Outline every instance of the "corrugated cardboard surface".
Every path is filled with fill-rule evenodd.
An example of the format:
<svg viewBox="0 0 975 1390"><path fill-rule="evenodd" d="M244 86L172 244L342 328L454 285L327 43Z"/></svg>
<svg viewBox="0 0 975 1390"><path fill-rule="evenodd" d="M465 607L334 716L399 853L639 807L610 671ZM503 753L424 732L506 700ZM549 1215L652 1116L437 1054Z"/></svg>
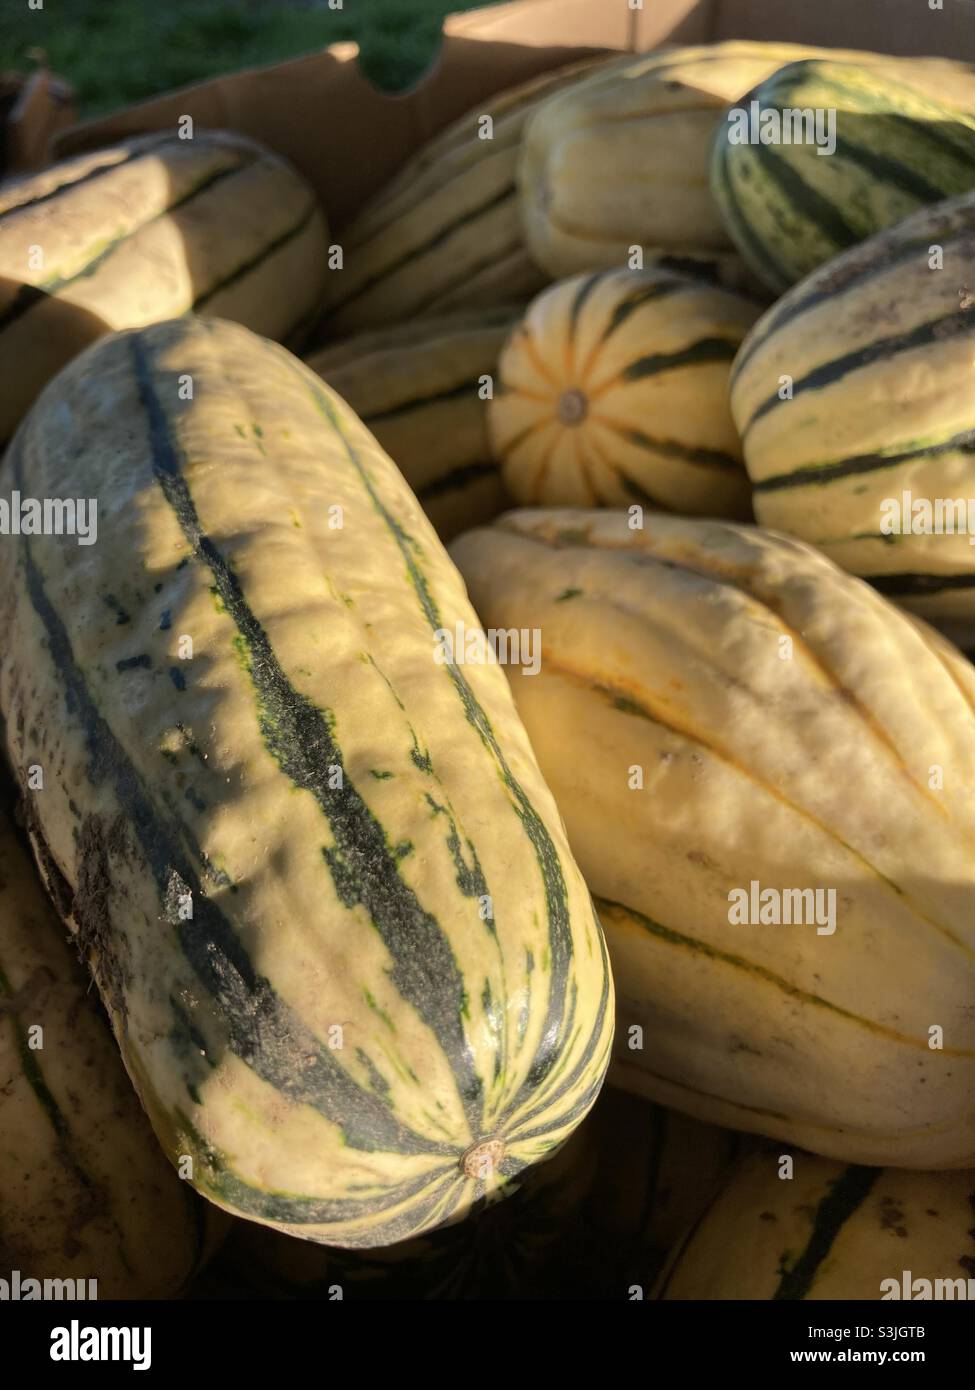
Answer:
<svg viewBox="0 0 975 1390"><path fill-rule="evenodd" d="M291 160L314 185L333 225L341 225L426 138L498 90L598 49L644 50L664 42L701 42L732 37L778 39L906 54L926 54L975 59L975 0L943 0L943 9L930 9L929 0L643 0L642 8L633 8L634 0L519 0L447 19L440 55L422 82L409 93L392 97L378 92L358 70L356 44L346 44L271 67L246 71L187 88L62 132L52 144L55 159L146 131L175 127L178 118L190 114L199 126L221 126L247 133Z"/></svg>

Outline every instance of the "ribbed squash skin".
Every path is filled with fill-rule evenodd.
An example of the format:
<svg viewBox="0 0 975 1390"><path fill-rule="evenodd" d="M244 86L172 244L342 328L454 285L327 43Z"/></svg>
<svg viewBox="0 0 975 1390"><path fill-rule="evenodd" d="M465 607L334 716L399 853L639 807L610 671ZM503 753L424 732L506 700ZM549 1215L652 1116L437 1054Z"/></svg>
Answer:
<svg viewBox="0 0 975 1390"><path fill-rule="evenodd" d="M526 300L548 280L531 259L523 243L514 174L525 120L545 96L599 64L615 66L617 61L588 58L492 96L430 141L342 232L343 267L328 272L325 325L330 333L344 334L417 317ZM493 119L493 137L483 139L481 120L486 114Z"/></svg>
<svg viewBox="0 0 975 1390"><path fill-rule="evenodd" d="M773 1135L848 1161L940 1168L972 1166L975 1155L975 1025L971 1005L975 983L975 671L946 640L801 543L753 528L646 515L643 531L628 529L626 512L519 511L456 540L451 549L485 625L539 627L543 637L540 675L510 674L517 705L598 905L616 975L618 1029L612 1081L716 1124ZM814 924L737 924L730 919L731 890L749 890L753 881L762 889L836 890L835 933L819 935Z"/></svg>
<svg viewBox="0 0 975 1390"><path fill-rule="evenodd" d="M158 1145L122 1065L112 1034L89 991L90 983L47 900L28 854L4 812L0 809L0 1247L4 1280L18 1269L22 1279L96 1280L99 1299L174 1298L194 1271L206 1243L207 1207L175 1174Z"/></svg>
<svg viewBox="0 0 975 1390"><path fill-rule="evenodd" d="M309 187L286 162L243 137L225 132L201 132L189 141L170 135L151 135L65 161L41 173L7 184L0 195L0 443L6 442L38 392L59 369L104 332L165 320L188 310L233 319L273 338L288 339L317 308L324 286L327 245L325 221Z"/></svg>
<svg viewBox="0 0 975 1390"><path fill-rule="evenodd" d="M778 294L833 256L924 206L975 187L975 119L897 81L888 71L829 61L807 60L784 66L738 103L745 110L756 100L762 110L825 110L835 113L836 152L822 156L814 143L732 143L732 125L725 120L716 128L711 163L711 189L734 242L754 273Z"/></svg>
<svg viewBox="0 0 975 1390"><path fill-rule="evenodd" d="M497 665L437 664L434 631L476 624L458 576L400 474L343 402L290 353L230 323L187 318L95 344L51 385L16 436L0 477L26 497L95 492L102 503L98 544L79 548L71 537L17 537L0 546L0 699L13 766L42 765L46 788L31 799L34 838L74 893L70 912L135 1083L167 1153L194 1157L194 1185L228 1210L306 1236L345 1246L387 1244L441 1224L563 1140L591 1106L606 1066L613 1019L611 979L593 907Z"/></svg>
<svg viewBox="0 0 975 1390"><path fill-rule="evenodd" d="M609 271L559 282L536 298L506 345L499 366L499 388L488 408L491 442L509 492L519 503L549 505L624 505L638 500L670 511L750 517L750 488L727 399L729 367L746 333L761 310L750 300L691 277L656 269Z"/></svg>
<svg viewBox="0 0 975 1390"><path fill-rule="evenodd" d="M798 46L737 41L719 44L665 49L624 60L623 64L597 73L548 98L526 126L518 179L525 236L532 258L554 278L597 269L626 266L633 245L651 250L724 252L727 273L733 275L736 262L730 240L708 188L708 158L715 127L724 108L779 67L812 51Z"/></svg>
<svg viewBox="0 0 975 1390"><path fill-rule="evenodd" d="M760 523L810 540L844 568L865 577L889 597L940 624L966 646L975 635L975 552L968 534L884 534L886 500L948 500L975 497L975 408L972 401L975 312L971 300L971 268L975 261L975 193L924 210L830 262L793 289L754 326L733 366L731 404L754 487L754 508ZM779 397L783 374L791 378L791 400ZM942 247L943 269L932 269L932 247Z"/></svg>
<svg viewBox="0 0 975 1390"><path fill-rule="evenodd" d="M509 504L487 438L487 403L483 396L482 377L495 381L500 351L519 313L517 306L469 311L392 326L357 335L306 357L307 364L331 385L364 422L406 478L443 541L463 530L489 521Z"/></svg>
<svg viewBox="0 0 975 1390"><path fill-rule="evenodd" d="M881 1281L895 1279L903 1294L903 1271L908 1270L914 1279L971 1280L975 1266L975 1233L972 1222L975 1176L974 1172L919 1172L849 1167L806 1153L795 1153L793 1178L780 1179L778 1152L749 1155L736 1169L698 1225L677 1249L660 1285L659 1296L668 1300L879 1300L891 1292Z"/></svg>

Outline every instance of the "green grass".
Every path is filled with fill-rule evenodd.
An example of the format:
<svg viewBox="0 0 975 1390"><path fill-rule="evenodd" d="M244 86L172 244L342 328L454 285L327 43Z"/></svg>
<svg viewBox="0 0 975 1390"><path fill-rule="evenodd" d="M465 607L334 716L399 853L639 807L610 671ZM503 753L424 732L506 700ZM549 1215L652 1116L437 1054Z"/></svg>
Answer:
<svg viewBox="0 0 975 1390"><path fill-rule="evenodd" d="M342 0L342 8L331 8L328 0L46 0L42 9L30 10L26 0L3 0L3 21L0 27L0 68L30 69L33 53L42 52L51 68L75 86L83 116L95 115L210 76L277 61L352 38L360 44L363 67L373 82L386 90L400 90L417 82L436 55L442 17L447 13L476 7L474 0Z"/></svg>

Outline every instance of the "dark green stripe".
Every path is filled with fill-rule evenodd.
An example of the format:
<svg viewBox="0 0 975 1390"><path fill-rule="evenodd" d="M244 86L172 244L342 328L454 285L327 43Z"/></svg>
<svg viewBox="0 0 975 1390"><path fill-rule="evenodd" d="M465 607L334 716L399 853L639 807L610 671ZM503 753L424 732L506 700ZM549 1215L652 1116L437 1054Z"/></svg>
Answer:
<svg viewBox="0 0 975 1390"><path fill-rule="evenodd" d="M792 146L768 146L759 144L746 147L761 170L759 187L765 179L768 190L777 189L792 212L814 226L834 249L842 249L863 240L863 236L848 223L837 206L805 181L783 151L792 150ZM790 275L790 281L798 278L793 271Z"/></svg>
<svg viewBox="0 0 975 1390"><path fill-rule="evenodd" d="M783 1272L778 1286L772 1297L774 1301L801 1300L811 1293L818 1272L846 1221L853 1215L866 1199L879 1176L880 1169L852 1165L845 1168L840 1176L829 1184L829 1191L817 1206L811 1235L803 1251L789 1269Z"/></svg>
<svg viewBox="0 0 975 1390"><path fill-rule="evenodd" d="M454 278L439 285L433 294L420 302L412 312L418 313L457 312L449 306L444 311L441 301L459 287L469 285L482 270L493 268L511 251L521 249L521 239L516 235L512 241L490 251L479 261L468 266ZM503 293L499 289L493 293Z"/></svg>
<svg viewBox="0 0 975 1390"><path fill-rule="evenodd" d="M492 463L472 463L454 469L417 489L417 496L423 503L464 490L471 483L475 483L492 476L499 478L498 467Z"/></svg>
<svg viewBox="0 0 975 1390"><path fill-rule="evenodd" d="M238 164L209 175L179 199L147 221L138 225L114 240L80 270L69 276L53 278L38 286L22 284L8 307L0 313L0 333L21 318L39 303L57 295L67 287L85 278L89 278L124 245L144 229L182 207L217 183L240 172L247 164Z"/></svg>
<svg viewBox="0 0 975 1390"><path fill-rule="evenodd" d="M574 296L569 315L568 328L568 339L571 344L574 340L580 315L586 303L596 288L611 272L604 271L592 274L585 278L579 286Z"/></svg>
<svg viewBox="0 0 975 1390"><path fill-rule="evenodd" d="M8 1014L15 1035L22 1071L62 1146L73 1170L86 1188L92 1188L92 1182L78 1166L70 1151L72 1135L56 1101L47 1084L35 1051L30 1048L27 1036L14 1012ZM4 971L0 966L0 991L9 999L14 999L15 993Z"/></svg>
<svg viewBox="0 0 975 1390"><path fill-rule="evenodd" d="M732 368L731 381L733 385L754 354L777 332L807 312L862 286L920 255L927 259L930 246L937 243L945 249L960 238L971 237L975 229L975 206L973 204L971 222L946 233L933 209L926 211L923 234L903 238L900 226L886 229L818 270L768 310L746 341ZM913 223L919 219L916 212L908 220Z"/></svg>
<svg viewBox="0 0 975 1390"><path fill-rule="evenodd" d="M435 1191L419 1207L412 1204L392 1221L377 1226L375 1241L370 1233L369 1244L386 1244L409 1236L422 1225L423 1214L443 1198L445 1184L462 1178L456 1163L444 1164L385 1190L383 1194L359 1198L317 1198L295 1193L269 1191L249 1184L235 1172L231 1158L210 1144L183 1113L177 1111L174 1117L181 1140L186 1141L198 1178L210 1193L239 1211L260 1219L293 1226L340 1224L365 1219L403 1203L431 1186Z"/></svg>
<svg viewBox="0 0 975 1390"><path fill-rule="evenodd" d="M402 419L416 412L441 403L464 399L479 401L478 393L480 381L476 379L472 381L466 381L450 389L434 392L428 395L415 395L401 405L380 412L368 413L357 412L361 421L369 426L374 433L376 428ZM317 373L328 383L328 374Z"/></svg>
<svg viewBox="0 0 975 1390"><path fill-rule="evenodd" d="M914 199L920 204L936 203L952 192L962 192L962 188L945 189L929 182L923 175L881 150L869 149L837 136L835 153L861 169L878 182L886 183ZM971 176L975 182L975 167Z"/></svg>
<svg viewBox="0 0 975 1390"><path fill-rule="evenodd" d="M486 748L490 751L515 802L517 814L534 849L546 895L549 931L548 935L551 961L549 997L539 1043L527 1076L509 1111L517 1106L522 1094L537 1088L560 1057L561 1027L573 947L564 879L559 858L546 827L507 762L490 723L461 670L451 661L442 667L454 685L467 718ZM320 412L329 422L345 449L348 460L360 477L373 506L394 539L425 618L434 633L444 625L418 560L423 550L384 505L327 396L308 369L286 356L285 359L305 382ZM604 972L604 997L608 989L608 964L600 935Z"/></svg>
<svg viewBox="0 0 975 1390"><path fill-rule="evenodd" d="M858 369L892 359L902 353L944 341L975 329L975 307L952 311L943 317L923 323L901 333L877 339L864 347L849 352L820 365L793 383L793 400L803 391L821 389L838 381ZM755 423L778 405L791 403L783 400L774 392L755 411L741 432L743 440Z"/></svg>
<svg viewBox="0 0 975 1390"><path fill-rule="evenodd" d="M677 440L652 437L638 429L619 426L607 421L600 421L609 429L638 446L671 458L701 466L733 471L746 477L741 461L725 452L704 447L688 445Z"/></svg>
<svg viewBox="0 0 975 1390"><path fill-rule="evenodd" d="M610 1006L611 975L605 939L597 917L595 924L602 968L602 985L597 1015L586 1046L572 1070L543 1101L520 1119L519 1125L529 1124L536 1116L548 1113L544 1125L526 1133L520 1130L516 1133L520 1142L531 1137L538 1137L581 1117L592 1104L603 1083L606 1066L597 1067L591 1084L566 1112L556 1116L551 1115L552 1109L561 1098L574 1088L593 1063ZM505 1116L509 1115L517 1108L529 1088L526 1082L505 1112ZM612 1041L611 1033L606 1043L607 1053Z"/></svg>
<svg viewBox="0 0 975 1390"><path fill-rule="evenodd" d="M948 452L975 454L975 430L968 430L941 443L895 453L875 453L853 456L834 462L817 465L806 465L788 474L781 474L753 483L755 493L771 492L796 487L825 485L843 477L850 477L896 467L906 462L923 458L932 458Z"/></svg>
<svg viewBox="0 0 975 1390"><path fill-rule="evenodd" d="M732 155L726 124L719 122L712 151L710 180L712 189L731 237L740 252L763 282L774 285L780 291L788 288L795 278L791 271L783 266L771 248L761 240L749 219L743 212L734 187L734 177L738 175L743 159L748 169L746 153Z"/></svg>
<svg viewBox="0 0 975 1390"><path fill-rule="evenodd" d="M248 668L258 704L261 734L266 748L294 786L312 794L329 824L336 846L322 849L339 898L346 909L363 906L391 956L390 982L436 1037L455 1078L473 1136L481 1135L483 1089L463 1023L466 987L448 938L402 877L399 858L391 851L385 832L350 778L328 714L294 689L280 665L269 640L246 599L239 578L203 529L182 471L183 457L153 382L152 364L138 334L129 339L134 369L149 426L153 472L197 560L211 572L214 587L246 647ZM330 786L329 766L343 768L342 787Z"/></svg>
<svg viewBox="0 0 975 1390"><path fill-rule="evenodd" d="M280 249L300 234L314 219L318 212L318 205L313 200L298 222L280 234L253 257L236 268L195 299L190 312L199 311L206 302L218 293L241 280Z"/></svg>
<svg viewBox="0 0 975 1390"><path fill-rule="evenodd" d="M603 344L638 309L651 302L677 294L685 294L701 288L679 280L663 280L651 285L646 285L631 293L629 297L616 305L601 338Z"/></svg>
<svg viewBox="0 0 975 1390"><path fill-rule="evenodd" d="M461 217L449 223L438 235L409 251L342 297L338 297L329 304L328 313L333 314L344 308L351 302L363 296L378 283L441 246L459 229L471 223L506 202L516 203L516 192L509 187ZM381 227L362 245L367 247L383 232ZM470 277L470 272L466 271L461 274L458 283ZM349 254L353 256L363 247L352 247Z"/></svg>
<svg viewBox="0 0 975 1390"><path fill-rule="evenodd" d="M655 353L644 356L629 364L620 375L623 381L641 380L647 377L683 367L718 361L732 361L740 344L718 337L710 337L699 340L685 348L671 353Z"/></svg>
<svg viewBox="0 0 975 1390"><path fill-rule="evenodd" d="M129 151L124 158L91 170L86 174L76 179L67 179L47 192L11 206L0 211L0 220L13 217L21 211L37 207L59 197L62 194L93 182L105 176L112 174L146 155L159 146L173 141L177 138L169 130L147 140L139 149Z"/></svg>
<svg viewBox="0 0 975 1390"><path fill-rule="evenodd" d="M310 1106L342 1128L347 1146L367 1151L454 1154L453 1148L433 1142L404 1127L380 1100L358 1085L338 1064L335 1056L278 997L268 980L254 971L253 964L214 898L208 895L184 846L187 842L187 826L160 813L127 756L95 704L76 661L66 629L47 594L33 556L33 540L21 537L25 579L33 607L46 631L49 653L65 690L67 706L81 728L91 759L91 780L96 787L109 783L128 827L137 838L162 902L175 872L193 895L194 921L178 923L179 946L213 1002L211 1014L225 1030L229 1048L271 1086L295 1103ZM26 435L21 431L12 454L14 477L23 492L23 442Z"/></svg>
<svg viewBox="0 0 975 1390"><path fill-rule="evenodd" d="M975 573L944 574L897 573L893 574L871 575L867 574L860 576L882 594L892 597L919 597L953 591L975 588Z"/></svg>

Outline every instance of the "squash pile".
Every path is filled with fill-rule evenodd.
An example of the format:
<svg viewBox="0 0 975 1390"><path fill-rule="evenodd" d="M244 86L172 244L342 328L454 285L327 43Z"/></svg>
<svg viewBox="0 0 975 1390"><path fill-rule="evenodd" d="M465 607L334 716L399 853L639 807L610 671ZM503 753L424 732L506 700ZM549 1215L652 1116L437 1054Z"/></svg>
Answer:
<svg viewBox="0 0 975 1390"><path fill-rule="evenodd" d="M769 1299L975 1296L975 671L964 651L975 646L975 77L960 63L736 42L582 61L497 96L438 134L346 227L331 228L305 181L278 156L234 132L157 132L0 188L0 726L16 819L0 821L0 1187L0 1246L24 1280L94 1280L102 1298Z"/></svg>

